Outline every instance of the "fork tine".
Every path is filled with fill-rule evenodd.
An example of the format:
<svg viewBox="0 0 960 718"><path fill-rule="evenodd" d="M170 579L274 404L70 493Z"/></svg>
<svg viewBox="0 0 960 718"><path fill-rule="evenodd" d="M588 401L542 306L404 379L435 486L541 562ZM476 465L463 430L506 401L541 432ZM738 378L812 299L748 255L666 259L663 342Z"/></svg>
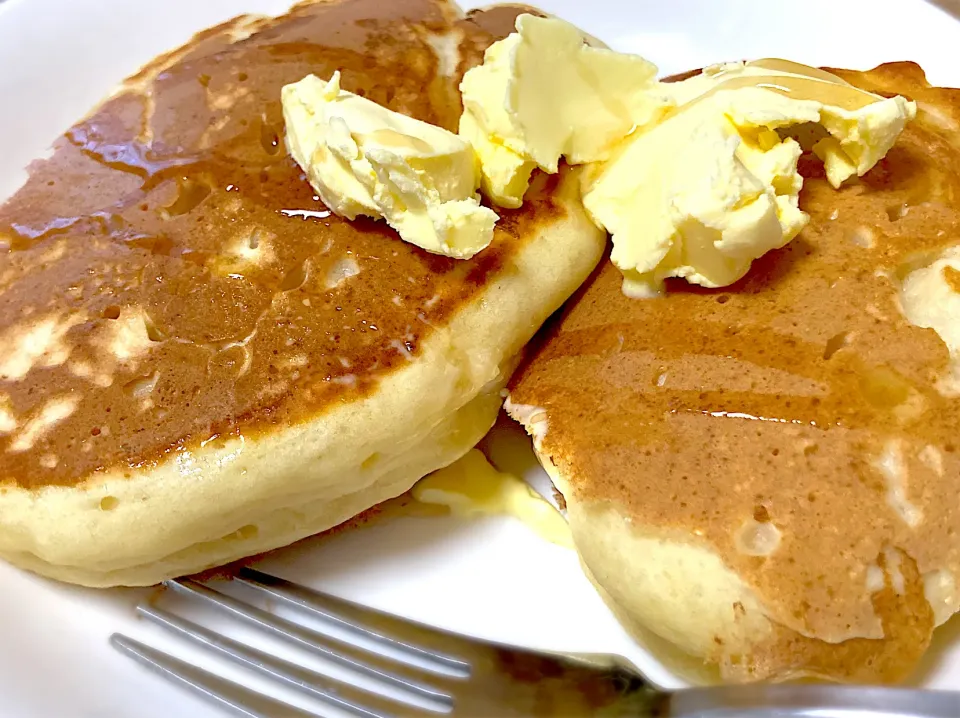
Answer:
<svg viewBox="0 0 960 718"><path fill-rule="evenodd" d="M172 682L188 688L236 715L246 718L275 718L280 715L286 718L323 718L318 714L306 711L256 692L155 649L119 633L113 633L109 642L118 650Z"/></svg>
<svg viewBox="0 0 960 718"><path fill-rule="evenodd" d="M278 679L296 688L365 718L389 718L391 709L381 712L379 708L390 701L385 697L297 665L236 641L158 607L142 603L137 608L138 613L178 635L217 652L242 665ZM377 705L377 712L355 701L359 695L360 700Z"/></svg>
<svg viewBox="0 0 960 718"><path fill-rule="evenodd" d="M365 650L335 637L322 634L287 620L189 579L181 579L164 582L166 586L180 593L201 599L245 622L263 629L281 638L305 648L326 658L363 674L382 681L413 694L432 701L449 710L453 705L452 696L418 679L411 668L386 656Z"/></svg>
<svg viewBox="0 0 960 718"><path fill-rule="evenodd" d="M367 627L372 620L380 619L383 623L384 614L358 605L346 600L320 592L302 585L249 568L240 568L234 579L242 584L263 592L275 598L319 616L337 625L413 658L418 658L436 666L442 672L454 670L458 677L468 678L472 668L468 662L458 657L412 644ZM432 631L437 629L424 629Z"/></svg>

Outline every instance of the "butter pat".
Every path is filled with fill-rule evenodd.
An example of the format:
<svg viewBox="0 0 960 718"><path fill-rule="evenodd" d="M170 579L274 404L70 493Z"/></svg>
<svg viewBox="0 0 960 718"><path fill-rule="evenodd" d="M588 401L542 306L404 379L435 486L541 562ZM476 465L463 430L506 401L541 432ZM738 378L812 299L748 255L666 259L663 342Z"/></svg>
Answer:
<svg viewBox="0 0 960 718"><path fill-rule="evenodd" d="M354 220L359 214L384 219L406 241L433 253L463 259L470 258L490 244L497 215L479 203L477 192L480 179L477 157L470 144L447 130L402 115L340 88L340 75L337 71L328 83L312 75L282 89L287 148L327 207L336 214Z"/></svg>
<svg viewBox="0 0 960 718"><path fill-rule="evenodd" d="M829 134L815 145L813 150L824 162L828 179L835 189L855 174L861 176L871 169L892 147L907 122L916 116L916 104L900 96L886 98L860 89L826 71L782 59L769 58L745 63L732 63L708 68L701 74L680 83L663 84L664 91L680 104L692 101L707 94L750 87L762 89L794 102L790 105L771 103L766 115L755 107L751 109L754 119L772 128L800 123L799 119L783 122L784 109L788 115L803 102L815 104L799 109L805 121L818 123Z"/></svg>
<svg viewBox="0 0 960 718"><path fill-rule="evenodd" d="M888 99L859 90L827 72L781 60L719 66L680 83L664 83L659 91L672 98L675 106L661 121L633 133L615 159L594 168L584 182L583 203L595 222L613 235L612 261L624 272L624 293L637 297L656 295L667 277L679 277L706 287L722 287L741 279L756 258L789 242L809 221L797 204L802 181L796 169L802 146L785 132L790 127L815 123L824 129L813 150L824 159L829 180L835 187L854 174L863 175L890 149L907 121L915 115L915 105L900 97Z"/></svg>
<svg viewBox="0 0 960 718"><path fill-rule="evenodd" d="M412 496L421 503L446 506L453 514L467 518L489 515L509 515L517 518L545 539L562 546L572 547L572 541L566 521L557 510L517 477L497 471L479 450L472 449L458 461L429 475L416 484L411 491Z"/></svg>
<svg viewBox="0 0 960 718"><path fill-rule="evenodd" d="M520 207L532 170L537 167L549 173L556 173L561 155L574 165L607 159L615 146L638 125L647 124L668 105L654 91L656 67L641 57L588 46L580 30L563 21L524 14L517 17L516 32L487 48L483 64L466 72L461 85L464 108L459 133L476 148L483 172L483 190L495 203L509 207Z"/></svg>

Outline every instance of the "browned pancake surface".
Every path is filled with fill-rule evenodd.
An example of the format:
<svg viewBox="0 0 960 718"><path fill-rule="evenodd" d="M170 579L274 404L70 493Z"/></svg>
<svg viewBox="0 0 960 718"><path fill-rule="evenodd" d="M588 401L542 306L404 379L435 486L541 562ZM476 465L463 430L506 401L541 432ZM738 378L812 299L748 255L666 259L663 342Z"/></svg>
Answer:
<svg viewBox="0 0 960 718"><path fill-rule="evenodd" d="M754 589L783 629L774 655L730 656L718 645L716 657L730 677L778 675L800 667L836 677L895 678L926 648L934 620L922 594L921 575L943 567L960 568L957 497L960 480L960 402L940 395L933 387L948 365L948 350L933 331L912 326L898 308L898 278L943 248L960 243L960 90L930 88L916 64L896 62L865 73L839 72L848 81L875 92L905 95L919 102L919 114L884 160L863 178L836 191L828 186L818 160L805 156L800 167L806 179L799 203L812 221L793 243L758 260L743 281L722 290L705 290L672 280L663 298L637 301L623 296L619 271L606 260L557 321L544 331L535 351L512 381L511 401L546 408L549 429L541 445L581 502L612 502L639 527L710 547ZM890 441L899 441L909 474L905 493L924 517L914 530L888 505L889 488L874 464ZM783 535L778 549L768 557L745 555L737 546L738 531L748 522L773 522ZM872 596L865 590L867 566L883 566L885 547L902 556L903 596L888 589ZM835 641L858 635L891 638L893 645L853 640L824 654L800 634ZM921 457L929 445L943 458L939 468Z"/></svg>
<svg viewBox="0 0 960 718"><path fill-rule="evenodd" d="M370 391L385 374L416 357L421 342L505 270L535 223L559 212L542 181L521 211L502 211L492 246L469 262L431 255L399 240L385 224L362 219L353 223L329 216L284 148L280 88L311 73L324 78L341 69L344 87L400 112L455 130L461 109L457 85L464 69L478 62L496 33L510 32L516 9L461 20L443 0L344 0L303 4L279 19L240 18L200 34L188 45L152 62L121 91L55 143L52 158L34 164L28 183L0 209L0 442L0 479L26 487L73 484L99 470L155 462L176 447L280 427L305 420ZM447 77L434 49L438 38L453 33L460 38L461 57ZM305 218L297 210L324 213Z"/></svg>

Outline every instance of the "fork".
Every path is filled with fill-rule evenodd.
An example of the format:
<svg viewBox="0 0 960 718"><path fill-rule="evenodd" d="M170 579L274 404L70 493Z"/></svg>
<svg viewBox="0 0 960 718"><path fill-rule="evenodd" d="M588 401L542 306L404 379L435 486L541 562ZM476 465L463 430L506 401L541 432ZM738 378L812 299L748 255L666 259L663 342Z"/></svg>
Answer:
<svg viewBox="0 0 960 718"><path fill-rule="evenodd" d="M243 686L122 634L114 633L109 641L117 649L171 681L196 692L235 715L251 718L299 718L345 714L368 718L448 716L478 718L517 716L659 716L677 718L741 718L848 715L897 716L921 718L957 718L960 714L960 693L830 685L762 685L697 688L672 692L658 691L616 656L589 654L547 654L471 639L386 614L250 568L240 568L226 586L242 586L248 596L257 596L333 630L323 632L237 597L238 590L224 592L195 579L165 581L166 592L207 607L335 665L359 679L357 683L319 672L218 632L163 608L164 594L139 603L137 613L189 642L306 694L330 711L312 712Z"/></svg>

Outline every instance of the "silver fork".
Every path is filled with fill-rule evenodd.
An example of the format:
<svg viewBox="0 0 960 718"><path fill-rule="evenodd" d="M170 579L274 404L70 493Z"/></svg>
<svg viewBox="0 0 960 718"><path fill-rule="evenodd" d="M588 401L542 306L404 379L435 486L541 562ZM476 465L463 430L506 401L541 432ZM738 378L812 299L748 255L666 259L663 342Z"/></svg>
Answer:
<svg viewBox="0 0 960 718"><path fill-rule="evenodd" d="M479 641L400 619L249 568L241 568L231 580L302 616L332 628L334 633L323 632L259 607L252 602L193 579L167 581L166 590L208 607L332 663L360 679L357 683L321 673L224 635L162 607L163 594L137 606L138 614L188 641L317 699L337 713L373 718L443 715L474 718L518 716L658 716L678 718L741 718L849 715L898 716L920 718L957 718L960 714L960 693L823 685L768 685L698 688L669 693L656 690L616 656L545 654ZM111 645L165 678L197 692L233 714L253 718L294 718L326 716L329 712L311 712L226 679L120 633L111 635Z"/></svg>

